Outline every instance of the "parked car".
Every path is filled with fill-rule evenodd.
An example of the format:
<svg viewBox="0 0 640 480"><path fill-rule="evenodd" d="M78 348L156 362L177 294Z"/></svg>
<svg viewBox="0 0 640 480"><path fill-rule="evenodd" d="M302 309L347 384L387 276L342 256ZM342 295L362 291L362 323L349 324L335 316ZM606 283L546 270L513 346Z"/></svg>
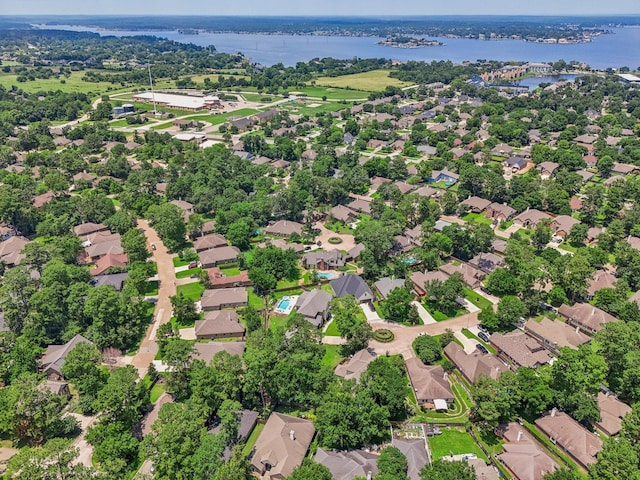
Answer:
<svg viewBox="0 0 640 480"><path fill-rule="evenodd" d="M486 347L483 345L479 343L477 345L476 343L476 348L484 354L485 354L489 353Z"/></svg>
<svg viewBox="0 0 640 480"><path fill-rule="evenodd" d="M197 268L198 266L198 262L191 262L188 266L189 269Z"/></svg>
<svg viewBox="0 0 640 480"><path fill-rule="evenodd" d="M488 337L487 333L481 331L481 332L478 333L478 337L482 340L486 342L490 341L489 340L489 335Z"/></svg>
<svg viewBox="0 0 640 480"><path fill-rule="evenodd" d="M151 244L151 249L155 251L156 249L156 247L154 243Z"/></svg>

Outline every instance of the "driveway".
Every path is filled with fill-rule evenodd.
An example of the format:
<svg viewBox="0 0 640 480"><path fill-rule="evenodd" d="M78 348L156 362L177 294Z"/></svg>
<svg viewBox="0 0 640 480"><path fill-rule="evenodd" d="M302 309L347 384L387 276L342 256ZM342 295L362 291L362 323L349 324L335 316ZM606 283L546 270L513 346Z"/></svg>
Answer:
<svg viewBox="0 0 640 480"><path fill-rule="evenodd" d="M376 310L371 306L369 304L363 303L364 304L360 304L360 308L361 308L368 322L373 322L382 320L379 316Z"/></svg>
<svg viewBox="0 0 640 480"><path fill-rule="evenodd" d="M417 310L419 316L422 320L425 325L427 325L437 323L436 321L429 312L425 309L421 303L415 300L410 303L415 306Z"/></svg>
<svg viewBox="0 0 640 480"><path fill-rule="evenodd" d="M476 349L476 344L478 343L476 340L468 338L460 331L454 332L454 336L463 344L464 351L468 354L473 353Z"/></svg>
<svg viewBox="0 0 640 480"><path fill-rule="evenodd" d="M155 306L153 320L147 329L143 340L137 353L133 358L131 363L138 371L141 378L146 374L149 364L153 361L158 350L158 346L154 339L158 327L163 324L169 322L172 315L172 309L170 297L176 295L176 285L175 268L173 264L173 255L169 253L157 233L146 220L138 220L138 227L142 229L149 244L155 244L156 249L152 251L153 259L157 264L159 284L158 300Z"/></svg>
<svg viewBox="0 0 640 480"><path fill-rule="evenodd" d="M383 343L372 340L370 342L370 347L374 349L378 355L391 354L401 354L406 359L414 357L415 355L412 348L412 343L419 333L423 332L433 336L442 334L449 329L455 332L460 331L464 328L469 328L477 326L479 322L477 316L477 312L466 314L455 318L431 324L409 327L395 324L391 322L379 323L375 323L372 325L374 329L383 328L389 329L394 333L395 337L393 341L388 343Z"/></svg>
<svg viewBox="0 0 640 480"><path fill-rule="evenodd" d="M352 249L355 245L355 240L353 235L345 234L339 234L335 232L328 230L324 226L321 222L317 222L314 224L314 228L319 229L321 233L316 237L316 241L320 241L323 248L327 250L331 250L335 248L348 251ZM328 239L332 237L337 237L342 239L342 243L334 245L330 244Z"/></svg>
<svg viewBox="0 0 640 480"><path fill-rule="evenodd" d="M73 441L73 446L78 449L78 457L71 462L75 465L81 464L87 467L93 467L92 462L93 446L86 441L85 436L88 429L97 419L97 416L91 417L75 413L71 413L70 416L74 417L78 421L81 431L80 435Z"/></svg>

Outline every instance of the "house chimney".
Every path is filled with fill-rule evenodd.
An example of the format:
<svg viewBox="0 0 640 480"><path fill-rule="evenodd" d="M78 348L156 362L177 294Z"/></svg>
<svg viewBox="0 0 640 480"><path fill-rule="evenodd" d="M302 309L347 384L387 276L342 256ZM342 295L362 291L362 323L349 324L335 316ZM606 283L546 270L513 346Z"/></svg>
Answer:
<svg viewBox="0 0 640 480"><path fill-rule="evenodd" d="M449 373L445 372L443 377L445 381L446 380L448 379L448 374Z"/></svg>
<svg viewBox="0 0 640 480"><path fill-rule="evenodd" d="M523 431L521 430L518 432L517 439L518 442L522 440L523 436Z"/></svg>
<svg viewBox="0 0 640 480"><path fill-rule="evenodd" d="M290 439L293 441L295 441L295 431L293 430L292 429L289 433Z"/></svg>
<svg viewBox="0 0 640 480"><path fill-rule="evenodd" d="M372 472L370 471L367 472L366 480L372 480Z"/></svg>
<svg viewBox="0 0 640 480"><path fill-rule="evenodd" d="M554 407L551 412L551 417L555 417L557 413L557 409L558 408Z"/></svg>

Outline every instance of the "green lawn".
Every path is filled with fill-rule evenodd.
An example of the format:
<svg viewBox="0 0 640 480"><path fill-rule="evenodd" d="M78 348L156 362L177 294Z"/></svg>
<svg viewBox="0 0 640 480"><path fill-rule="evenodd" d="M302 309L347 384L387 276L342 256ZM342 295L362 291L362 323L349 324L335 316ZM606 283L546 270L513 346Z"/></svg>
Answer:
<svg viewBox="0 0 640 480"><path fill-rule="evenodd" d="M154 296L158 295L159 289L159 282L157 281L150 281L146 283L146 286L144 294L147 296Z"/></svg>
<svg viewBox="0 0 640 480"><path fill-rule="evenodd" d="M288 317L272 315L270 316L269 317L269 328L274 331L281 328L282 327L286 327L286 326L288 322Z"/></svg>
<svg viewBox="0 0 640 480"><path fill-rule="evenodd" d="M382 91L387 85L403 87L411 84L408 82L404 82L394 78L389 77L390 70L379 69L366 72L335 77L322 77L315 79L316 85L359 89L365 91Z"/></svg>
<svg viewBox="0 0 640 480"><path fill-rule="evenodd" d="M186 118L188 119L206 122L216 125L221 124L227 121L233 116L233 119L240 118L252 115L259 112L255 109L245 108L244 109L240 109L226 113L214 114L213 115L209 114L191 115Z"/></svg>
<svg viewBox="0 0 640 480"><path fill-rule="evenodd" d="M466 309L462 308L447 312L442 312L435 307L431 301L425 301L424 304L425 309L431 314L435 321L439 322L442 321L460 316L466 313L468 313Z"/></svg>
<svg viewBox="0 0 640 480"><path fill-rule="evenodd" d="M326 352L321 362L322 365L330 366L331 368L335 368L340 362L343 358L340 353L340 346L336 345L325 345Z"/></svg>
<svg viewBox="0 0 640 480"><path fill-rule="evenodd" d="M10 90L13 85L27 92L53 91L60 90L67 92L75 92L88 94L97 97L107 92L114 92L124 89L120 84L113 84L109 82L100 82L96 83L90 82L86 82L82 80L87 71L80 71L76 72L72 72L69 78L61 78L37 79L33 81L17 82L18 75L12 74L0 74L0 85Z"/></svg>
<svg viewBox="0 0 640 480"><path fill-rule="evenodd" d="M327 329L325 333L326 336L340 336L340 333L338 329L337 324L335 320L332 320L329 324Z"/></svg>
<svg viewBox="0 0 640 480"><path fill-rule="evenodd" d="M252 287L248 288L248 299L249 305L251 305L254 309L259 310L263 310L264 308L264 302L262 298L263 297L258 296L254 291Z"/></svg>
<svg viewBox="0 0 640 480"><path fill-rule="evenodd" d="M234 276L239 275L241 271L240 268L236 267L224 267L220 268L222 274L226 275L227 276Z"/></svg>
<svg viewBox="0 0 640 480"><path fill-rule="evenodd" d="M433 437L428 439L432 454L433 459L436 460L442 457L450 455L471 454L476 454L477 457L487 460L486 456L468 433L460 428L450 427L445 428L441 428L442 434Z"/></svg>
<svg viewBox="0 0 640 480"><path fill-rule="evenodd" d="M175 257L173 257L173 263L174 267L179 267L187 265L191 263L191 261L182 259L177 256Z"/></svg>
<svg viewBox="0 0 640 480"><path fill-rule="evenodd" d="M479 223L484 223L490 225L492 224L492 219L488 218L484 215L481 213L469 213L461 218L465 221L469 222L473 221Z"/></svg>
<svg viewBox="0 0 640 480"><path fill-rule="evenodd" d="M251 452L260 434L264 428L265 424L258 423L248 438L246 443L243 448L243 456L248 456Z"/></svg>
<svg viewBox="0 0 640 480"><path fill-rule="evenodd" d="M333 87L315 86L310 86L308 87L292 87L291 92L299 92L305 94L310 97L320 98L325 97L331 100L355 100L368 98L370 91L354 90Z"/></svg>
<svg viewBox="0 0 640 480"><path fill-rule="evenodd" d="M159 382L156 382L156 383L152 388L150 392L150 399L151 403L155 403L159 398L165 390L164 386L165 385Z"/></svg>
<svg viewBox="0 0 640 480"><path fill-rule="evenodd" d="M307 104L312 105L317 105L312 107L306 104L301 102L291 103L284 105L284 108L287 108L293 112L298 114L312 116L312 117L319 113L328 113L344 109L348 107L347 104L336 102L332 102L314 101L310 100Z"/></svg>
<svg viewBox="0 0 640 480"><path fill-rule="evenodd" d="M467 300L480 309L491 308L493 304L489 300L482 296L478 294L469 288L464 288L465 299Z"/></svg>
<svg viewBox="0 0 640 480"><path fill-rule="evenodd" d="M203 285L198 282L195 282L184 285L179 285L177 288L177 292L178 294L182 293L186 297L191 299L195 301L199 300L203 293L205 289Z"/></svg>
<svg viewBox="0 0 640 480"><path fill-rule="evenodd" d="M334 232L341 234L346 234L353 235L354 231L352 228L339 221L334 222L330 223L325 223L325 228Z"/></svg>
<svg viewBox="0 0 640 480"><path fill-rule="evenodd" d="M193 274L199 274L202 270L202 268L198 267L178 272L176 272L176 278L181 279L190 277Z"/></svg>

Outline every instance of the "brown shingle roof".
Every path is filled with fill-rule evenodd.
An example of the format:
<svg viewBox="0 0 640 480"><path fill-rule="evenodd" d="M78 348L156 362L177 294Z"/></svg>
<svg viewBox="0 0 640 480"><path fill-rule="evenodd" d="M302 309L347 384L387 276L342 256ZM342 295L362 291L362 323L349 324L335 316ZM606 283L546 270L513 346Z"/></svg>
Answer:
<svg viewBox="0 0 640 480"><path fill-rule="evenodd" d="M512 422L508 424L499 432L506 441L503 445L503 452L498 455L498 458L518 480L541 480L545 474L552 472L559 467L558 465L545 450L536 441L522 425Z"/></svg>
<svg viewBox="0 0 640 480"><path fill-rule="evenodd" d="M532 320L527 321L524 326L525 331L540 341L542 345L548 348L553 352L557 352L558 348L563 347L577 348L590 340L589 336L562 322L550 320L549 318L545 317L539 322Z"/></svg>
<svg viewBox="0 0 640 480"><path fill-rule="evenodd" d="M500 360L496 357L492 355L476 353L468 355L464 351L457 343L451 341L443 350L446 355L456 366L469 382L474 383L479 376L484 375L496 380L502 372L508 370L508 367Z"/></svg>
<svg viewBox="0 0 640 480"><path fill-rule="evenodd" d="M420 359L413 357L405 361L407 371L418 402L421 403L430 403L437 399L444 399L449 403L454 397L451 387L446 377L444 369L439 365L434 365L430 366L424 365Z"/></svg>
<svg viewBox="0 0 640 480"><path fill-rule="evenodd" d="M500 355L504 356L517 367L525 366L523 367L535 368L548 362L551 358L548 352L535 340L520 330L516 330L505 334L495 333L491 335L490 340L492 344L496 347Z"/></svg>
<svg viewBox="0 0 640 480"><path fill-rule="evenodd" d="M597 397L597 401L601 417L600 421L594 423L594 424L606 434L610 436L615 435L622 429L622 418L626 415L631 412L631 407L611 395L600 392Z"/></svg>
<svg viewBox="0 0 640 480"><path fill-rule="evenodd" d="M617 318L592 305L585 303L577 303L573 306L564 304L558 309L558 313L567 319L569 323L580 326L588 333L594 333L601 329L603 324L617 321Z"/></svg>

